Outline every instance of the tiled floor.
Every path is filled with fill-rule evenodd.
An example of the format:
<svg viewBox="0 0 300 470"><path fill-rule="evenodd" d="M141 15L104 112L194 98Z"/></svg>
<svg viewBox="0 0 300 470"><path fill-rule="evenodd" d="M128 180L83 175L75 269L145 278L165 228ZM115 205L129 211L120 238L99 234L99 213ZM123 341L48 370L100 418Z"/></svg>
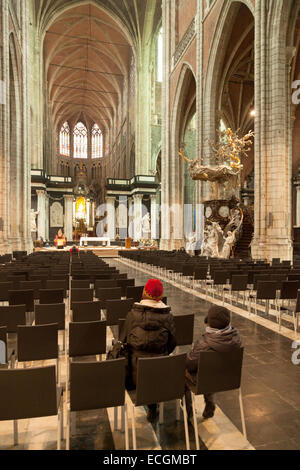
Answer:
<svg viewBox="0 0 300 470"><path fill-rule="evenodd" d="M292 341L280 334L233 313L232 323L239 329L245 347L242 384L248 441L257 449L300 449L300 366L293 365L291 359L293 350L291 349ZM165 294L174 314L195 313L195 339L204 331L203 319L210 304L165 282ZM220 408L241 431L241 423L237 392L218 393L217 402ZM141 272L126 266L129 277L135 277L137 285L144 284L149 277ZM115 265L121 266L118 261Z"/></svg>

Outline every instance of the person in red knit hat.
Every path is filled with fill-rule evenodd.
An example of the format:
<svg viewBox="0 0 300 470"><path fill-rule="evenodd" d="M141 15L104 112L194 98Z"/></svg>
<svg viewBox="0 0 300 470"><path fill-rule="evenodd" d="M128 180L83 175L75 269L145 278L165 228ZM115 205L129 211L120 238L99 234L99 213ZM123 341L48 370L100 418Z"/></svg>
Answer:
<svg viewBox="0 0 300 470"><path fill-rule="evenodd" d="M158 302L162 299L163 293L163 286L160 280L156 279L151 279L149 280L148 280L144 288L143 293L143 299L150 300L157 302Z"/></svg>
<svg viewBox="0 0 300 470"><path fill-rule="evenodd" d="M160 280L156 279L149 279L146 284L143 291L142 300L134 304L132 309L128 314L122 331L120 336L120 340L127 343L130 351L130 365L133 387L133 389L136 385L137 365L138 358L143 357L150 357L170 354L176 348L175 329L173 316L171 312L171 308L162 302L163 290L163 286ZM157 405L153 404L148 406L147 418L152 421L157 417Z"/></svg>

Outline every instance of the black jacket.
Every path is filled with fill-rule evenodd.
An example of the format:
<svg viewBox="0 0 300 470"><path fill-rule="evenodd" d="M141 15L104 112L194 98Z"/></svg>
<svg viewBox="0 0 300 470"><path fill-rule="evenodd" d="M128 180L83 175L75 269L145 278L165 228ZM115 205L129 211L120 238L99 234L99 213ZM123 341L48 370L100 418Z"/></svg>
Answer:
<svg viewBox="0 0 300 470"><path fill-rule="evenodd" d="M221 332L206 332L200 339L196 341L193 348L187 355L187 364L186 362L187 370L194 375L197 371L200 352L205 351L230 352L242 347L240 336L238 332L235 327L231 327L220 331Z"/></svg>
<svg viewBox="0 0 300 470"><path fill-rule="evenodd" d="M120 336L120 340L128 344L130 351L133 383L136 384L137 361L139 357L148 357L160 355L168 355L176 348L175 331L173 316L170 311L170 307L165 305L161 301L156 306L153 302L143 303L135 303L132 309L128 314L122 331Z"/></svg>

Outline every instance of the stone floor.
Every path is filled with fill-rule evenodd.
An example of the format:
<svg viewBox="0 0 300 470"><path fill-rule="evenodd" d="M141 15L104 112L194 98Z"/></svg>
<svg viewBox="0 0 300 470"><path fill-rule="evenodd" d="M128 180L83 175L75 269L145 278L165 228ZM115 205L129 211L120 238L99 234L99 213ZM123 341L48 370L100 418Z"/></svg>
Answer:
<svg viewBox="0 0 300 470"><path fill-rule="evenodd" d="M203 420L201 416L203 408L203 397L197 397L198 433L200 437L202 450L227 449L237 450L242 449L300 449L300 396L299 392L300 380L299 368L291 363L292 348L292 340L284 335L272 330L272 326L263 326L244 316L233 314L232 322L240 331L245 349L242 386L248 441L242 436L238 398L236 392L219 393L217 397L217 409L213 419ZM124 449L124 433L113 427L113 409L75 413L72 418L72 430L71 449L96 450ZM170 450L185 449L185 441L183 421L177 422L175 418L175 403L168 403L165 407L165 422L162 426L157 423L151 425L146 418L146 410L141 407L137 409L137 449ZM35 419L19 421L19 446L13 446L13 422L0 422L0 449L55 449L57 417ZM168 282L164 282L165 294L174 314L195 313L195 325L194 340L204 332L204 325L203 321L210 304L190 293L184 291ZM117 266L121 272L127 272L129 278L134 277L137 285L144 285L148 278L154 276L125 264L121 260L109 260L110 265ZM191 449L195 449L194 430L190 423L189 430ZM64 376L66 368L63 355L62 364L62 372Z"/></svg>
<svg viewBox="0 0 300 470"><path fill-rule="evenodd" d="M245 349L244 354L242 385L248 440L256 449L276 449L281 450L300 449L300 366L293 365L291 358L293 351L291 347L292 340L253 321L233 313L232 322L240 331ZM165 282L165 294L174 314L195 313L195 325L194 340L205 330L203 321L210 303L204 301ZM241 423L237 391L217 394L217 403L222 411L241 432ZM143 284L149 277L141 272L126 266L129 277L135 277L137 285Z"/></svg>

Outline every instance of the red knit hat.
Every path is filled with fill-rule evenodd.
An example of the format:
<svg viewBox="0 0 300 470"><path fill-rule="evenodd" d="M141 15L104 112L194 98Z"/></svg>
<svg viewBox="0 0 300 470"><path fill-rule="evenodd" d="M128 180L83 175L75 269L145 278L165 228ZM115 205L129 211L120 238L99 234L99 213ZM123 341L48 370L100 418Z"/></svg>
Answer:
<svg viewBox="0 0 300 470"><path fill-rule="evenodd" d="M154 300L157 302L162 298L163 294L163 286L160 280L156 279L149 279L146 284L143 291L143 298L145 299L149 299Z"/></svg>

